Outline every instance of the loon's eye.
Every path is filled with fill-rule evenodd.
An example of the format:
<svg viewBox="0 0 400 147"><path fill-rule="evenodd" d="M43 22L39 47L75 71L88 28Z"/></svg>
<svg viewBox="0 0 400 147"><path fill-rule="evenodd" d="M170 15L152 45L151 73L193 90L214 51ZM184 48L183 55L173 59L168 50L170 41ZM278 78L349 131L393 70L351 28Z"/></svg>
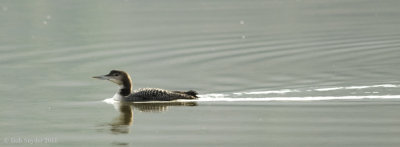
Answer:
<svg viewBox="0 0 400 147"><path fill-rule="evenodd" d="M117 73L113 74L113 76L120 76L118 75L120 74Z"/></svg>

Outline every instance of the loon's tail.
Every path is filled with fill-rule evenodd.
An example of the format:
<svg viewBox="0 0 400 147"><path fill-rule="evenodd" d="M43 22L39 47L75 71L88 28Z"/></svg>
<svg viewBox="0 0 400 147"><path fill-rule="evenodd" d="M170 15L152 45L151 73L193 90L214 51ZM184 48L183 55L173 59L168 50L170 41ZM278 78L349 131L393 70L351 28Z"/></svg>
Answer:
<svg viewBox="0 0 400 147"><path fill-rule="evenodd" d="M190 90L185 92L181 91L172 91L176 93L184 94L192 96L196 98L198 98L197 94L199 94L197 92L193 90Z"/></svg>
<svg viewBox="0 0 400 147"><path fill-rule="evenodd" d="M197 95L198 93L197 92L193 90L190 90L184 93L195 97L198 98Z"/></svg>

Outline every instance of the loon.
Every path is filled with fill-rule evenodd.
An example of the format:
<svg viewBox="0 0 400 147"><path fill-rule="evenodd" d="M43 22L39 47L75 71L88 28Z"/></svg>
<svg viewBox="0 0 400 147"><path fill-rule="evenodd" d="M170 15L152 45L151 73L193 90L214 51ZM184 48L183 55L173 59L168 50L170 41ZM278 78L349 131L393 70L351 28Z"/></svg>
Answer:
<svg viewBox="0 0 400 147"><path fill-rule="evenodd" d="M186 91L170 91L162 89L156 88L143 88L135 90L132 93L131 86L131 79L129 74L123 71L119 70L111 70L107 75L95 76L93 78L104 80L108 80L120 86L120 88L118 92L113 96L114 100L121 101L129 102L142 101L168 101L180 99L194 99L198 98L197 96L197 92L192 90Z"/></svg>

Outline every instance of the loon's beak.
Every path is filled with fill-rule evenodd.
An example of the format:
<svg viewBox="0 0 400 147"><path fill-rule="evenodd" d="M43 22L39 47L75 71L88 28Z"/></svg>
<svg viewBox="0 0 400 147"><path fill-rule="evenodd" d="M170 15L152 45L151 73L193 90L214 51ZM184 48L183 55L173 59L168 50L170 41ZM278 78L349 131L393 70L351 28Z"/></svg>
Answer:
<svg viewBox="0 0 400 147"><path fill-rule="evenodd" d="M104 80L108 80L111 78L107 75L103 75L99 76L95 76L91 77L94 78Z"/></svg>

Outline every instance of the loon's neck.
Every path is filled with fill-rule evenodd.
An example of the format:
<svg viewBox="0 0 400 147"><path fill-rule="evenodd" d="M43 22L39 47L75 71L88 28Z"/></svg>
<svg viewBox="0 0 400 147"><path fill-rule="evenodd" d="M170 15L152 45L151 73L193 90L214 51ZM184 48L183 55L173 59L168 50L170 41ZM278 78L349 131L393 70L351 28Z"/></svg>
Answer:
<svg viewBox="0 0 400 147"><path fill-rule="evenodd" d="M121 88L118 93L122 96L126 96L130 95L131 91L131 89L125 88Z"/></svg>
<svg viewBox="0 0 400 147"><path fill-rule="evenodd" d="M125 78L123 81L122 79L122 84L118 93L122 96L127 96L131 94L131 84L132 86L131 81L131 79L129 77Z"/></svg>

